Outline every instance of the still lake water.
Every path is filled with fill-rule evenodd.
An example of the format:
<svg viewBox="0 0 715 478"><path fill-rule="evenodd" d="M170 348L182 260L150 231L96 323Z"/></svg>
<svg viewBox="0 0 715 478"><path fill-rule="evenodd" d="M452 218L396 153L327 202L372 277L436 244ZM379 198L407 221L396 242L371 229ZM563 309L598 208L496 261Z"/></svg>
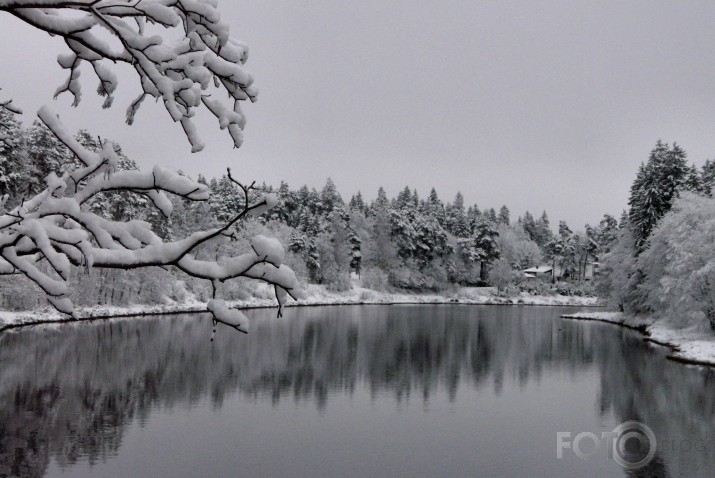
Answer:
<svg viewBox="0 0 715 478"><path fill-rule="evenodd" d="M606 324L558 319L568 308L452 305L444 306L361 306L288 309L283 319L275 319L273 310L253 311L249 336L220 327L212 345L210 320L205 314L34 327L0 334L0 476L143 477L403 477L712 476L715 472L715 375L711 370L680 365L665 359L665 350L645 343L637 333ZM655 459L645 468L628 472L609 458L605 446L597 451L587 439L580 448L595 455L585 462L566 449L562 460L556 458L557 431L605 433L626 420L639 420L652 428L659 442Z"/></svg>

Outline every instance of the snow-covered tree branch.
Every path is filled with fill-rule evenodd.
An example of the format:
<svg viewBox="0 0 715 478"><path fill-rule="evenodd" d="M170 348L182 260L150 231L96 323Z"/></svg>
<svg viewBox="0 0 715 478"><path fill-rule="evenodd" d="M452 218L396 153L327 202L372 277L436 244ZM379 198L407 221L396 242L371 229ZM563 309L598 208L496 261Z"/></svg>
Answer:
<svg viewBox="0 0 715 478"><path fill-rule="evenodd" d="M174 195L189 201L207 201L210 195L207 186L165 168L155 167L152 171L118 170L119 158L111 142L101 142L98 152L86 148L63 126L58 115L45 105L37 112L41 121L75 157L58 172L45 176L45 190L21 199L18 206L6 208L8 194L0 202L0 274L22 274L39 287L58 311L75 315L70 295L70 270L77 267L89 274L94 269L135 269L172 266L193 277L212 281L213 298L206 306L215 319L246 333L248 324L244 314L227 307L220 294L222 282L243 276L273 284L280 311L288 296L297 299L300 293L295 273L283 263L284 251L279 241L258 235L252 239L250 252L223 261L209 262L193 257L198 247L212 240L232 237L231 229L245 217L261 214L277 204L276 194L266 194L257 198L252 184L247 187L229 175L233 184L244 192L245 200L219 227L195 232L180 240L164 241L147 222L135 219L124 222L110 220L95 213L89 206L95 196L108 192L142 196L168 218L174 206L167 195ZM228 26L220 21L215 0L86 0L64 1L34 0L0 0L0 9L48 33L63 37L71 52L57 58L61 66L69 71L69 77L56 93L70 92L78 103L81 97L78 68L82 62L90 63L100 83L97 93L107 98L103 107L110 107L118 79L106 63L128 63L134 68L143 92L126 111L129 124L145 96L161 98L172 119L181 124L195 152L204 147L190 118L202 104L218 118L221 129L228 129L236 147L241 144L244 120L238 101L256 98L251 76L242 68L247 56L246 47L228 37ZM0 99L0 111L20 113L11 100ZM223 88L233 103L229 109L213 95ZM160 36L172 28L182 33L176 41Z"/></svg>
<svg viewBox="0 0 715 478"><path fill-rule="evenodd" d="M126 114L127 123L131 124L140 105L147 96L161 100L173 121L181 124L194 152L200 151L204 145L191 118L202 104L217 118L220 128L228 131L236 148L242 144L245 119L240 107L240 100L255 101L257 94L252 77L243 66L249 54L245 45L229 37L228 25L222 22L214 0L76 0L72 1L26 0L0 0L0 11L5 11L34 27L63 38L70 51L57 57L59 65L68 71L67 80L56 90L56 96L66 92L74 96L74 106L81 101L80 66L88 62L99 81L97 93L105 98L103 107L111 107L119 79L110 64L126 63L136 71L142 93L129 105ZM228 105L218 99L223 91L229 97Z"/></svg>
<svg viewBox="0 0 715 478"><path fill-rule="evenodd" d="M297 280L292 270L282 264L284 250L277 240L258 235L251 242L252 251L220 263L197 260L191 254L197 247L213 239L230 236L230 228L248 215L261 214L277 204L277 197L273 194L264 195L254 202L248 201L221 227L194 233L181 240L165 242L153 232L149 223L137 220L118 222L103 218L83 207L88 200L101 192L118 191L146 196L166 217L171 214L172 204L166 194L173 194L192 201L205 201L209 198L207 186L160 167L155 167L151 172L131 171L115 171L118 158L111 143L105 142L100 152L88 151L72 137L48 107L43 107L38 114L43 123L76 155L82 165L68 169L60 178L53 172L46 179L46 189L0 216L0 274L23 274L40 287L54 307L67 314L73 314L73 306L68 297L70 292L69 281L71 267L83 267L89 272L93 268L135 269L140 268L173 266L191 276L212 281L216 285L233 278L246 277L257 279L274 285L279 307L283 305L287 297L298 298ZM247 324L239 313L214 300L207 306L217 319L245 332ZM242 186L248 199L251 186ZM45 262L49 267L41 267Z"/></svg>

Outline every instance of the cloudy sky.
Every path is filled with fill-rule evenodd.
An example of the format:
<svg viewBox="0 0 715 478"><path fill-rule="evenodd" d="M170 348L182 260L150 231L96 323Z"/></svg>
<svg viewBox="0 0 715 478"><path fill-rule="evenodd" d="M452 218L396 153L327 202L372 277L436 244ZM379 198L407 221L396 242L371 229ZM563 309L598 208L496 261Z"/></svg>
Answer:
<svg viewBox="0 0 715 478"><path fill-rule="evenodd" d="M62 97L53 103L70 129L86 128L102 136L117 140L130 156L146 167L156 163L210 176L220 175L228 165L246 179L321 187L330 176L346 199L358 190L371 199L381 184L391 196L408 184L424 197L433 185L445 201L461 190L468 204L497 208L506 203L515 218L526 210L537 214L546 209L553 223L565 218L574 230L598 221L605 211L618 215L626 206L628 189L636 171L658 138L682 145L696 165L715 155L715 3L704 1L587 1L365 0L360 2L273 0L222 0L219 4L224 19L231 24L233 36L250 44L251 54L248 65L261 91L258 103L244 107L248 117L244 146L238 151L208 116L198 126L209 147L194 156L179 127L171 123L162 105L145 103L132 127L124 125L124 109L139 90L130 75L123 78L114 108L104 111L94 93L97 81L85 70L83 104L69 112L70 97ZM54 58L64 48L61 40L36 31L0 12L0 87L30 114L49 101L64 76Z"/></svg>

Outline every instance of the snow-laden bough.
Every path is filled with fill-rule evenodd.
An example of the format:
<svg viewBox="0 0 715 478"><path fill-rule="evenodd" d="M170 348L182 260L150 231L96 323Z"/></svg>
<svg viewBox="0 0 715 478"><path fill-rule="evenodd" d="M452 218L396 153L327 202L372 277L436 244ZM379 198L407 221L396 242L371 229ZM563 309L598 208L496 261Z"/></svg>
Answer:
<svg viewBox="0 0 715 478"><path fill-rule="evenodd" d="M244 191L244 206L230 219L220 227L194 233L182 239L166 242L153 232L149 223L136 220L117 222L102 217L90 211L86 203L98 194L113 191L144 195L165 215L171 215L172 205L166 194L172 194L193 201L206 201L209 197L208 187L170 170L158 167L149 172L133 171L114 171L118 160L113 147L107 141L99 152L87 150L71 136L51 109L43 106L38 113L39 118L79 159L80 164L65 171L61 177L52 172L46 179L46 189L12 209L0 213L0 274L23 274L38 286L47 296L50 303L61 312L74 316L74 308L70 298L70 269L79 266L88 273L95 268L131 269L172 266L191 276L211 281L215 298L206 306L214 319L246 333L248 328L244 313L230 309L217 296L222 282L239 277L253 278L274 285L279 315L288 297L301 298L297 277L283 262L285 251L278 240L260 235L252 238L250 251L242 255L213 262L196 259L192 253L199 246L213 239L232 236L231 228L246 216L264 212L277 204L277 196L271 193L252 201L253 186L247 186L234 179L229 170L229 178Z"/></svg>
<svg viewBox="0 0 715 478"><path fill-rule="evenodd" d="M4 11L34 27L55 36L63 38L69 51L58 56L60 68L68 70L67 80L56 89L55 96L65 93L73 95L75 107L81 100L80 66L88 63L99 82L96 93L105 98L103 108L112 106L119 79L110 65L121 63L130 65L137 75L141 92L126 110L126 122L132 125L137 110L148 96L162 102L171 119L181 125L194 152L203 150L204 144L192 119L199 107L203 106L215 116L222 130L227 130L236 148L242 144L245 117L240 108L240 101L256 101L258 91L244 65L248 58L248 49L246 45L229 37L229 26L220 19L216 0L0 0L0 12Z"/></svg>
<svg viewBox="0 0 715 478"><path fill-rule="evenodd" d="M297 299L301 295L295 273L283 263L284 250L278 241L261 236L254 238L249 253L217 262L197 260L192 253L203 243L223 236L232 237L231 228L247 215L260 215L277 204L276 194L266 194L252 201L253 185L247 186L228 176L245 194L243 206L223 226L194 233L180 240L165 242L143 221L114 222L91 212L87 205L94 196L108 192L123 192L145 196L166 217L173 211L167 193L193 201L207 201L209 194L207 186L164 168L156 167L150 172L116 171L119 159L110 142L104 142L97 153L84 148L70 133L51 109L43 106L38 113L39 118L76 157L79 165L72 165L60 176L53 172L46 177L46 188L36 196L24 198L19 205L6 212L7 195L0 199L0 274L22 274L36 284L58 311L75 316L68 283L72 267L79 267L88 273L95 268L133 269L151 267L174 267L190 275L210 281L215 295L206 307L214 319L247 333L247 321L241 312L229 309L217 296L222 282L239 277L254 278L274 285L279 314L288 297ZM128 125L147 95L161 101L173 121L181 125L195 153L204 147L192 119L202 105L217 118L220 129L227 130L237 148L242 143L245 118L239 106L242 100L256 101L257 90L244 66L249 54L246 45L230 38L228 25L220 20L216 0L0 0L0 10L38 29L63 39L70 51L58 56L59 66L69 71L67 81L57 89L55 96L67 92L74 96L74 106L81 102L80 65L89 63L99 81L97 93L106 98L103 107L111 107L118 80L110 65L124 62L133 68L142 91L125 112ZM9 99L0 98L0 109L19 114L21 110ZM11 146L13 139L0 134L0 142ZM218 93L228 94L228 103L224 104Z"/></svg>

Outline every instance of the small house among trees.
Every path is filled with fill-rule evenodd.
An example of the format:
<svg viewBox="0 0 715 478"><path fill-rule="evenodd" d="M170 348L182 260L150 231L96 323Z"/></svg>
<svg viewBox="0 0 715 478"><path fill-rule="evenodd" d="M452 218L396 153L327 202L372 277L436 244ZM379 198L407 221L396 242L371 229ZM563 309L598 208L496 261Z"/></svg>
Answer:
<svg viewBox="0 0 715 478"><path fill-rule="evenodd" d="M544 266L533 267L526 269L522 270L524 277L528 279L537 278L547 278L545 277L551 278L553 275L553 267L546 265L542 265Z"/></svg>

